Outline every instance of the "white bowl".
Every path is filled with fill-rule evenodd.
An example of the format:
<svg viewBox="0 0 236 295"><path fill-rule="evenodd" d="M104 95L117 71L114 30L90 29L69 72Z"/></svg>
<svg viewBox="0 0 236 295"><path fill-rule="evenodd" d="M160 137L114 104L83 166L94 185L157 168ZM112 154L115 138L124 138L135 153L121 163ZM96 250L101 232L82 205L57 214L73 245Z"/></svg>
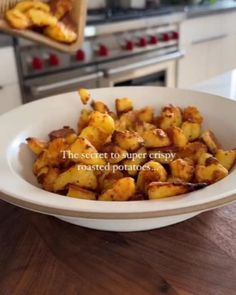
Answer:
<svg viewBox="0 0 236 295"><path fill-rule="evenodd" d="M28 104L1 116L0 121L1 130L0 135L0 189L2 193L0 197L10 203L35 211L55 216L65 221L90 228L117 231L131 231L144 230L162 227L185 220L202 212L236 200L236 170L235 167L228 177L217 183L199 191L171 198L149 201L117 202L103 202L74 199L43 191L38 185L32 171L33 156L24 143L26 137L33 136L46 139L49 132L67 125L75 128L82 105L77 93L69 93L45 99ZM162 106L171 103L182 107L194 105L199 108L205 119L204 128L213 129L225 148L236 147L236 126L235 121L236 103L232 101L213 95L184 90L152 87L123 87L91 90L92 98L103 100L109 107L114 108L114 99L120 97L129 97L134 100L135 107L153 106L158 112Z"/></svg>

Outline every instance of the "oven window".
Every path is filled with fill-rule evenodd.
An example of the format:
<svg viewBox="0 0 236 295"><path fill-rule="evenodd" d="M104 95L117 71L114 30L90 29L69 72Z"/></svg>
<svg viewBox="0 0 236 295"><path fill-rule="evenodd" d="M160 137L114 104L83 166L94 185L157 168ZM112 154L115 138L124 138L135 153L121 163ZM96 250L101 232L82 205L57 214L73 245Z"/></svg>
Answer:
<svg viewBox="0 0 236 295"><path fill-rule="evenodd" d="M140 86L144 85L149 86L165 86L166 84L166 72L164 71L162 71L157 73L129 80L117 83L116 82L114 86Z"/></svg>

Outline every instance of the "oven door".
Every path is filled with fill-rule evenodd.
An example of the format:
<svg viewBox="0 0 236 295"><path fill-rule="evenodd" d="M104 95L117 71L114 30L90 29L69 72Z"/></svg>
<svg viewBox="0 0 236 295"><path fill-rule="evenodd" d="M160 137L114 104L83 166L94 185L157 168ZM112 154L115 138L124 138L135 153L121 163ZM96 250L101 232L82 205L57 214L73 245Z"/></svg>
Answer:
<svg viewBox="0 0 236 295"><path fill-rule="evenodd" d="M74 91L81 87L86 88L97 88L99 85L99 81L103 76L103 72L97 71L97 68L93 68L93 72L91 69L83 70L75 70L61 73L57 74L43 75L39 77L30 79L24 80L23 87L23 99L24 103L50 96L63 93Z"/></svg>
<svg viewBox="0 0 236 295"><path fill-rule="evenodd" d="M107 64L103 69L104 77L101 81L102 81L102 87L127 86L149 85L153 86L157 86L176 87L176 68L177 60L184 56L184 52L176 51L163 55L157 54L147 54L141 57L140 56L132 58L122 60Z"/></svg>

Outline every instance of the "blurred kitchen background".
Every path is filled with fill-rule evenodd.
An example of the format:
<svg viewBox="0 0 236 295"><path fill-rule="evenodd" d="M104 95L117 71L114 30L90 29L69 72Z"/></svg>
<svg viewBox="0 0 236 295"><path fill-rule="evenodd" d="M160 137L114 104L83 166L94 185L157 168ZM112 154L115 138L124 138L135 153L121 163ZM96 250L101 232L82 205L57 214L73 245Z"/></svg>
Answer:
<svg viewBox="0 0 236 295"><path fill-rule="evenodd" d="M143 85L151 85L186 88L190 88L199 83L236 68L236 1L230 0L94 0L88 0L88 8L87 25L85 31L85 40L82 48L73 55L61 53L28 41L0 34L0 114L12 109L21 104L56 94L76 90L80 87L86 87L90 88L103 87Z"/></svg>

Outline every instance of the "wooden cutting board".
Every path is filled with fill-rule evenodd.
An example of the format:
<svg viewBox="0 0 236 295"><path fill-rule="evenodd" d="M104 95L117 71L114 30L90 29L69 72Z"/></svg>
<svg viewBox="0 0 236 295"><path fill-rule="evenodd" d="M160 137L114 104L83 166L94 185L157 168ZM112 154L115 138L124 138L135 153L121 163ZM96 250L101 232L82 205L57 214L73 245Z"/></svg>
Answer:
<svg viewBox="0 0 236 295"><path fill-rule="evenodd" d="M186 222L166 228L147 232L127 233L120 233L100 232L70 225L51 217L29 212L0 201L0 294L5 295L62 295L133 295L175 294L184 295L236 295L236 202L221 209L206 213Z"/></svg>

